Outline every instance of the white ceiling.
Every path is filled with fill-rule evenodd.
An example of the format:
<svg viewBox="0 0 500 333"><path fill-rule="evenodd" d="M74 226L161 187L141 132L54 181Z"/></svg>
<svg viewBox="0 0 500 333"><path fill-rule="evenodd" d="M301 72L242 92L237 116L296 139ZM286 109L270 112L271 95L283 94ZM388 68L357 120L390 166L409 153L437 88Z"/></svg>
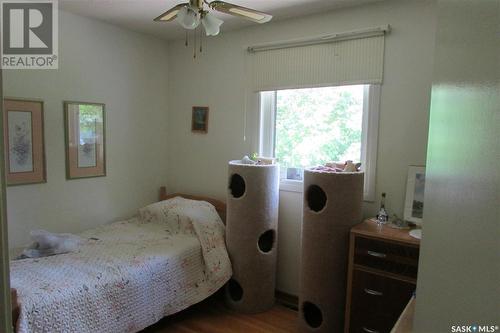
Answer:
<svg viewBox="0 0 500 333"><path fill-rule="evenodd" d="M174 39L184 36L184 30L174 22L167 23L153 22L153 19L175 5L182 2L188 2L188 0L59 0L59 8L80 15L94 18L132 30L149 34L165 39ZM384 0L227 0L229 2L267 12L273 15L273 21L316 13L351 6ZM236 29L256 24L245 20L217 12L217 16L225 21L221 29L222 32Z"/></svg>

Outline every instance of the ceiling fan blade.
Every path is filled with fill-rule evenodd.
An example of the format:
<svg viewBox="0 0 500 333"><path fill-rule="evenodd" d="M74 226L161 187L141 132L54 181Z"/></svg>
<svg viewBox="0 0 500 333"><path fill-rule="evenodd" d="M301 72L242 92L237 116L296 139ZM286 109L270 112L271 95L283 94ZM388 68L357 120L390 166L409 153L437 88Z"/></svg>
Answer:
<svg viewBox="0 0 500 333"><path fill-rule="evenodd" d="M154 21L161 22L168 22L172 21L176 18L178 13L181 8L189 5L189 3L182 3L173 7L159 16L154 19Z"/></svg>
<svg viewBox="0 0 500 333"><path fill-rule="evenodd" d="M266 23L272 19L272 15L249 8L236 5L222 1L213 1L208 5L214 10L235 16L241 17L257 23Z"/></svg>

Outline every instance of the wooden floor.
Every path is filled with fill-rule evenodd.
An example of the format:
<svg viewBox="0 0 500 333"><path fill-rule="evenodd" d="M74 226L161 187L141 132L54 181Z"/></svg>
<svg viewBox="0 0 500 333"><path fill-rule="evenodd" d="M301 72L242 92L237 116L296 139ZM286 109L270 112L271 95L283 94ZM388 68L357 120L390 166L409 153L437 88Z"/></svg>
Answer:
<svg viewBox="0 0 500 333"><path fill-rule="evenodd" d="M294 333L298 332L296 327L297 321L297 312L282 305L276 305L270 310L264 313L251 315L238 313L226 308L220 298L213 298L192 307L178 314L165 318L156 324L143 331L143 333L232 333L236 332L253 333Z"/></svg>

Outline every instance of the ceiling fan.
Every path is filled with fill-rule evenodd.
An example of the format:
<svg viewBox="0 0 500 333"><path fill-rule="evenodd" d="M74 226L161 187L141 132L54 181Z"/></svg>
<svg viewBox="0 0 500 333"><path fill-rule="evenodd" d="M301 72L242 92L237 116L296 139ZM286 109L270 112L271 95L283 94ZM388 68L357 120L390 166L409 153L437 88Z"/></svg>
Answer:
<svg viewBox="0 0 500 333"><path fill-rule="evenodd" d="M206 0L189 0L189 2L178 4L154 19L154 21L161 22L170 22L175 20L186 29L193 30L197 28L201 22L205 30L206 36L213 36L218 35L220 31L220 27L224 22L218 18L207 9L209 9L246 19L258 23L266 23L272 19L272 15L249 8L217 0L210 2ZM205 4L208 8L204 8Z"/></svg>

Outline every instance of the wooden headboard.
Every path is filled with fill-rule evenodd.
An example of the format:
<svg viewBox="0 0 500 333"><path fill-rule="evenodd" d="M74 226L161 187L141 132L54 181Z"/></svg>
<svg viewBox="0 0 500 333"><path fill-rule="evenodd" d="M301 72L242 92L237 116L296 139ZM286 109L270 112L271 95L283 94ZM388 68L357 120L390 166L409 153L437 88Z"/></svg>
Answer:
<svg viewBox="0 0 500 333"><path fill-rule="evenodd" d="M186 199L204 201L208 202L213 205L224 223L225 223L226 219L226 204L222 201L212 198L203 196L191 195L180 193L167 194L165 185L160 188L159 200L161 201L176 197L182 197Z"/></svg>

